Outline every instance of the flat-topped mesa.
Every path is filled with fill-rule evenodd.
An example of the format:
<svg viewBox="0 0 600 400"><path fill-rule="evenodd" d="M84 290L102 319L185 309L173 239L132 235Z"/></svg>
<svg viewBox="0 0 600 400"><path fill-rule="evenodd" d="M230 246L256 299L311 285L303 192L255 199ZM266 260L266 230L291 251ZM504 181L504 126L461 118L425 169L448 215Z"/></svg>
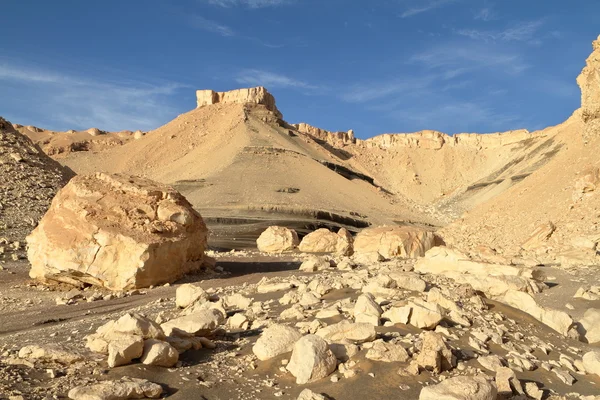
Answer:
<svg viewBox="0 0 600 400"><path fill-rule="evenodd" d="M598 39L592 42L593 51L586 61L586 65L580 74L577 78L577 82L581 90L581 101L582 117L583 121L587 123L585 130L584 136L588 136L588 134L593 132L600 124L600 122L594 120L600 119L600 35Z"/></svg>
<svg viewBox="0 0 600 400"><path fill-rule="evenodd" d="M353 130L333 132L312 126L306 123L300 123L296 124L290 124L300 132L307 134L319 140L322 140L332 145L337 146L342 146L348 144L352 144L356 143Z"/></svg>
<svg viewBox="0 0 600 400"><path fill-rule="evenodd" d="M224 92L216 92L212 90L196 90L197 102L197 108L218 103L228 103L243 104L250 103L263 105L269 110L276 114L278 118L282 118L282 115L276 106L274 97L268 92L266 88L258 86L260 87L238 89Z"/></svg>
<svg viewBox="0 0 600 400"><path fill-rule="evenodd" d="M358 143L369 148L375 147L384 148L400 147L417 148L435 150L441 149L443 146L458 147L483 148L484 149L497 148L522 142L532 138L536 138L544 135L541 133L531 133L526 129L507 131L508 132L483 134L465 133L456 134L451 136L434 130L425 130L413 133L384 134L362 141Z"/></svg>

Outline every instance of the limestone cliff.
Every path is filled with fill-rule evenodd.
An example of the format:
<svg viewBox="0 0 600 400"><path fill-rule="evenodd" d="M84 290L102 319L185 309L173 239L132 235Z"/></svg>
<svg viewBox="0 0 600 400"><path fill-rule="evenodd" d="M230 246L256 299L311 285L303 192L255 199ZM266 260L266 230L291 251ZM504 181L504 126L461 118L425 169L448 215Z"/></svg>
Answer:
<svg viewBox="0 0 600 400"><path fill-rule="evenodd" d="M586 61L586 65L580 74L577 78L577 82L581 90L581 100L582 118L586 125L584 129L584 137L589 138L592 134L600 129L600 35L597 40L592 43L593 51Z"/></svg>
<svg viewBox="0 0 600 400"><path fill-rule="evenodd" d="M403 147L436 150L440 149L445 146L454 147L468 147L476 149L493 149L522 142L532 138L537 138L543 135L542 131L531 133L524 129L505 132L484 134L464 133L456 134L451 136L437 131L429 130L425 130L413 133L382 134L363 141L359 141L360 145L369 148L375 147L384 148Z"/></svg>
<svg viewBox="0 0 600 400"><path fill-rule="evenodd" d="M300 132L307 134L317 139L322 140L332 145L337 146L343 146L352 143L356 143L356 140L354 136L353 129L346 132L342 131L333 132L312 126L306 123L299 123L297 124L292 124L292 126Z"/></svg>
<svg viewBox="0 0 600 400"><path fill-rule="evenodd" d="M212 90L196 90L197 102L197 108L218 103L233 103L240 104L251 103L264 105L269 110L275 113L281 119L282 115L275 105L275 99L264 87L246 88L223 92L216 92Z"/></svg>

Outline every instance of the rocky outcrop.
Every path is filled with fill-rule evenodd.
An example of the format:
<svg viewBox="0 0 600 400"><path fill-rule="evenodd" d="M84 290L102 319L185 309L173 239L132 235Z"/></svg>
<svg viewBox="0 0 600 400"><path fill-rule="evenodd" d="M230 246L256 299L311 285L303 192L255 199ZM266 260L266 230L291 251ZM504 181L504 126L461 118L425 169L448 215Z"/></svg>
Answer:
<svg viewBox="0 0 600 400"><path fill-rule="evenodd" d="M198 108L203 106L221 103L226 103L243 104L250 103L263 105L269 110L275 113L281 119L282 115L275 105L275 98L268 92L266 88L258 86L260 87L239 89L225 92L216 92L212 90L196 90L197 104Z"/></svg>
<svg viewBox="0 0 600 400"><path fill-rule="evenodd" d="M27 238L28 246L28 257L32 265L30 276L41 281L57 281L77 285L84 283L101 286L114 290L138 288L174 281L185 274L199 269L203 261L207 230L202 218L191 206L183 196L173 189L150 180L118 174L95 173L95 175L79 176L71 180L55 197L50 208L37 227Z"/></svg>
<svg viewBox="0 0 600 400"><path fill-rule="evenodd" d="M287 251L291 251L297 247L300 242L297 234L295 230L285 227L275 226L271 226L261 233L256 242L258 250L262 252L271 253L282 253Z"/></svg>
<svg viewBox="0 0 600 400"><path fill-rule="evenodd" d="M426 251L435 246L435 237L434 233L420 228L409 226L381 226L377 227L363 229L356 237L354 243L354 249L355 253L378 253L387 258L411 258L422 257Z"/></svg>
<svg viewBox="0 0 600 400"><path fill-rule="evenodd" d="M300 243L298 249L303 252L310 253L334 253L342 255L352 255L352 244L353 240L351 235L345 228L341 228L337 234L325 228L320 228L306 235Z"/></svg>
<svg viewBox="0 0 600 400"><path fill-rule="evenodd" d="M356 138L355 138L353 130L349 130L346 132L342 131L338 131L334 132L312 126L306 123L299 123L297 124L292 124L292 126L300 132L310 135L316 139L324 141L332 145L337 147L341 147L348 144L352 144L356 143Z"/></svg>
<svg viewBox="0 0 600 400"><path fill-rule="evenodd" d="M584 132L584 136L589 137L600 125L599 118L600 120L600 36L592 43L593 51L586 61L586 65L580 74L577 78L577 82L581 90L581 100L582 118L586 125Z"/></svg>
<svg viewBox="0 0 600 400"><path fill-rule="evenodd" d="M456 134L451 136L437 131L429 130L425 130L413 133L382 134L366 140L358 142L368 148L374 147L385 148L403 147L433 150L438 150L445 146L454 147L462 147L478 149L492 149L515 144L534 138L540 137L543 133L531 133L526 129L517 130L498 133L483 134L465 133Z"/></svg>

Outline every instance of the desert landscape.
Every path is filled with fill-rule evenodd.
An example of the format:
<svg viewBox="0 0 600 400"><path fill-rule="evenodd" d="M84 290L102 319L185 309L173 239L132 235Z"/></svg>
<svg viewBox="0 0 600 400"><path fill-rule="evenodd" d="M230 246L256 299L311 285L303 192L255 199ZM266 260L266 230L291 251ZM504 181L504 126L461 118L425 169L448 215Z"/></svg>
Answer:
<svg viewBox="0 0 600 400"><path fill-rule="evenodd" d="M581 106L563 123L532 132L523 129L487 134L464 133L449 135L434 130L386 134L359 140L352 130L332 132L301 122L288 122L268 89L261 86L223 92L196 90L196 108L153 130L109 132L100 127L60 132L0 119L0 400L41 399L108 400L151 398L186 399L410 399L431 400L558 399L600 400L600 76L600 36L576 81L581 89Z"/></svg>

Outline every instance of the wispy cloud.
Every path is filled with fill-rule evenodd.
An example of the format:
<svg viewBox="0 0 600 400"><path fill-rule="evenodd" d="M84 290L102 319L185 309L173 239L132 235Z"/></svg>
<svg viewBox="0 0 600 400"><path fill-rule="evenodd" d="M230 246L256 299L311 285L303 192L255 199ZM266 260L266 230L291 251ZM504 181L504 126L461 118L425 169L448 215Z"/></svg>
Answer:
<svg viewBox="0 0 600 400"><path fill-rule="evenodd" d="M235 36L235 32L232 28L228 26L215 21L203 17L199 15L192 14L187 16L191 26L195 28L218 34L225 37L230 37Z"/></svg>
<svg viewBox="0 0 600 400"><path fill-rule="evenodd" d="M537 20L533 21L528 21L519 23L500 31L468 29L462 29L455 32L459 34L476 40L481 40L486 42L499 41L507 41L505 42L515 41L535 43L539 43L535 36L544 23L544 20Z"/></svg>
<svg viewBox="0 0 600 400"><path fill-rule="evenodd" d="M429 0L427 1L423 0L419 0L418 5L412 6L414 7L409 8L399 15L401 18L405 18L413 16L433 10L439 8L448 4L457 1L455 0Z"/></svg>
<svg viewBox="0 0 600 400"><path fill-rule="evenodd" d="M241 71L235 79L238 83L251 86L263 86L269 88L288 88L311 89L316 89L319 87L281 74L259 69L247 69L242 71Z"/></svg>
<svg viewBox="0 0 600 400"><path fill-rule="evenodd" d="M22 95L37 116L35 119L33 115L27 117L51 125L46 127L52 129L81 129L93 127L110 130L137 129L147 130L154 129L177 113L169 105L168 96L172 95L185 86L180 84L171 82L155 83L124 80L119 82L113 80L109 81L65 74L58 71L46 70L0 61L0 81L16 90L15 96Z"/></svg>
<svg viewBox="0 0 600 400"><path fill-rule="evenodd" d="M486 6L488 7L484 7L475 13L474 18L476 20L480 20L486 22L493 20L496 18L495 12L493 10L491 6Z"/></svg>
<svg viewBox="0 0 600 400"><path fill-rule="evenodd" d="M295 0L205 0L210 4L226 8L240 6L257 9L260 8L273 7L285 5L294 3Z"/></svg>

